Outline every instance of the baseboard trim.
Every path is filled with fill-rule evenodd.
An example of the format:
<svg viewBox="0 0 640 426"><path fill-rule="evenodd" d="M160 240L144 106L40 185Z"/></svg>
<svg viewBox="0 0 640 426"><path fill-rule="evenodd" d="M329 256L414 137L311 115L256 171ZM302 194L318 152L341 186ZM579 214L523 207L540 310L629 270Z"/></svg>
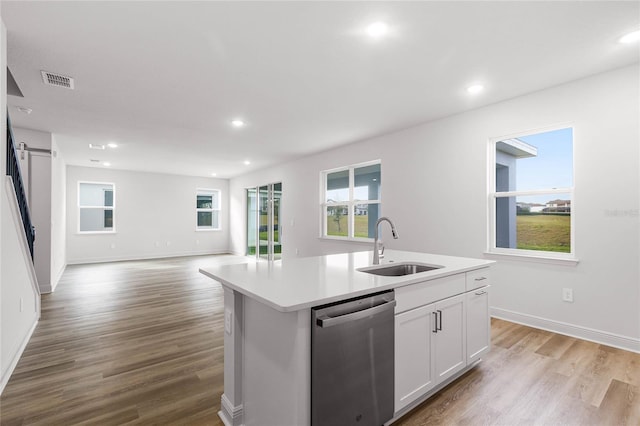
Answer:
<svg viewBox="0 0 640 426"><path fill-rule="evenodd" d="M521 313L499 308L491 307L490 312L492 317L548 331L597 343L637 353L640 353L640 339L624 336L580 326Z"/></svg>
<svg viewBox="0 0 640 426"><path fill-rule="evenodd" d="M18 349L14 355L7 369L2 376L0 383L0 395L1 395L16 367L27 345L30 340L35 329L38 323L39 315L37 315L35 320L27 334L25 336Z"/></svg>
<svg viewBox="0 0 640 426"><path fill-rule="evenodd" d="M215 251L195 252L184 252L178 253L158 254L140 255L118 256L103 258L72 259L67 260L67 265L103 263L123 261L149 260L179 257L202 256L208 255L231 254L231 252L227 250L213 250Z"/></svg>
<svg viewBox="0 0 640 426"><path fill-rule="evenodd" d="M53 281L51 287L51 292L54 292L63 274L66 269L67 265L67 263L66 262L58 272L57 275Z"/></svg>
<svg viewBox="0 0 640 426"><path fill-rule="evenodd" d="M51 284L40 284L39 282L39 290L40 294L47 294L52 292L53 290L51 289L53 289Z"/></svg>
<svg viewBox="0 0 640 426"><path fill-rule="evenodd" d="M222 422L227 426L241 426L243 422L243 405L234 406L228 399L224 393L221 398L221 410L217 413Z"/></svg>

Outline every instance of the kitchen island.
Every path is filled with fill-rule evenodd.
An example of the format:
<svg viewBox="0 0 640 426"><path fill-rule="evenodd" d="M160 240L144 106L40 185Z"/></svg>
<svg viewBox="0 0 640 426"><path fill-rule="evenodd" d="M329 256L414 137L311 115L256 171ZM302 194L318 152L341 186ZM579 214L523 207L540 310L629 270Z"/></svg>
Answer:
<svg viewBox="0 0 640 426"><path fill-rule="evenodd" d="M446 384L474 366L489 349L488 283L490 261L403 251L387 250L380 266L404 263L413 263L436 266L434 270L401 276L380 276L363 271L372 268L372 252L366 252L288 259L278 262L258 262L202 268L201 272L222 284L224 289L225 316L224 355L224 393L221 399L220 417L226 425L310 425L311 401L310 391L311 325L311 308L388 290L395 290L395 418L399 417ZM443 325L443 315L447 318L445 330L435 330L433 315L438 329L438 312Z"/></svg>

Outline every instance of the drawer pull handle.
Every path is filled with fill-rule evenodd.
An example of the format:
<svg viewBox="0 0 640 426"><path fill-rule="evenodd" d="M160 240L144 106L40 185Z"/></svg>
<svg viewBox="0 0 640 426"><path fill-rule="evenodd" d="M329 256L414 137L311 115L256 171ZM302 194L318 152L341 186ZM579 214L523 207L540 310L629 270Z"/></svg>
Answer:
<svg viewBox="0 0 640 426"><path fill-rule="evenodd" d="M482 281L488 279L485 277L481 277L479 278L475 278L475 281Z"/></svg>
<svg viewBox="0 0 640 426"><path fill-rule="evenodd" d="M480 295L486 294L486 291L482 291L478 292L475 292L475 295L481 296Z"/></svg>

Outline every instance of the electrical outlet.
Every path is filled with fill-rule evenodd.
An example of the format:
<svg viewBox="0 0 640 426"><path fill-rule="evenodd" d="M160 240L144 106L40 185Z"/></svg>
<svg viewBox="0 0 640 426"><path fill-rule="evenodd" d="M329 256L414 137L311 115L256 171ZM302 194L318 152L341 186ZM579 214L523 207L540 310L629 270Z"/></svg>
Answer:
<svg viewBox="0 0 640 426"><path fill-rule="evenodd" d="M573 292L572 288L563 288L562 291L562 300L566 302L573 302Z"/></svg>
<svg viewBox="0 0 640 426"><path fill-rule="evenodd" d="M23 312L23 299L21 296L19 305L20 311L21 312Z"/></svg>
<svg viewBox="0 0 640 426"><path fill-rule="evenodd" d="M111 243L110 247L111 249L115 249L116 245L115 243Z"/></svg>
<svg viewBox="0 0 640 426"><path fill-rule="evenodd" d="M229 308L225 309L225 315L224 322L225 330L228 334L232 334L232 323L233 313Z"/></svg>

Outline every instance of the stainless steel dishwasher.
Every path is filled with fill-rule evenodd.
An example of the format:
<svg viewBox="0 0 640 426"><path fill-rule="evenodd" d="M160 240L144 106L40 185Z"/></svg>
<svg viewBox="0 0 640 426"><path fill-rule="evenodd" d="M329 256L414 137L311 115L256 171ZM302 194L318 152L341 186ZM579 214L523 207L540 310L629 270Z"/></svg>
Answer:
<svg viewBox="0 0 640 426"><path fill-rule="evenodd" d="M311 426L363 425L380 426L393 417L394 407L394 309L395 303L393 290L341 302L312 308L311 391Z"/></svg>

